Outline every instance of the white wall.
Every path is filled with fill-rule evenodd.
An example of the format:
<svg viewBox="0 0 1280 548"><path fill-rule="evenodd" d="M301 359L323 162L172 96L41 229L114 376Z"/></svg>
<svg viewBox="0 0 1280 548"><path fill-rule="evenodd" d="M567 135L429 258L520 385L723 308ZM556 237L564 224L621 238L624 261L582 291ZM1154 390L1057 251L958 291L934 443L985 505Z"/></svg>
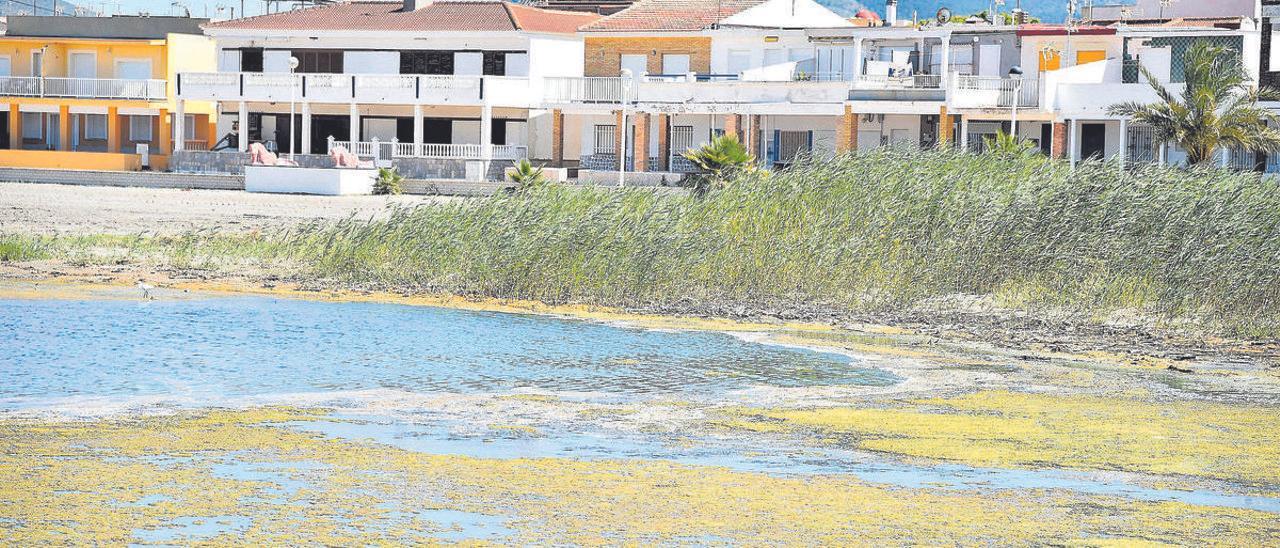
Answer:
<svg viewBox="0 0 1280 548"><path fill-rule="evenodd" d="M585 51L583 39L579 37L551 36L539 36L530 36L528 44L529 60L529 75L531 79L538 80L547 76L583 76ZM541 89L540 83L536 89Z"/></svg>
<svg viewBox="0 0 1280 548"><path fill-rule="evenodd" d="M858 150L864 150L878 148L884 142L888 144L909 143L919 145L921 133L921 117L917 115L902 115L888 114L883 116L883 122L877 117L870 121L864 116L859 119L858 144Z"/></svg>
<svg viewBox="0 0 1280 548"><path fill-rule="evenodd" d="M263 65L263 72L286 73L290 71L289 62L291 55L290 51L277 51L269 50L264 52Z"/></svg>
<svg viewBox="0 0 1280 548"><path fill-rule="evenodd" d="M765 66L765 50L785 50L785 54L780 57L789 61L793 57L791 52L802 53L805 58L813 58L816 48L808 39L804 31L755 29L723 29L712 33L711 72L718 74L730 74L729 55L731 50L747 51L749 55L749 67L757 71ZM766 37L777 37L777 42L765 42ZM789 79L791 72L787 67L785 71Z"/></svg>

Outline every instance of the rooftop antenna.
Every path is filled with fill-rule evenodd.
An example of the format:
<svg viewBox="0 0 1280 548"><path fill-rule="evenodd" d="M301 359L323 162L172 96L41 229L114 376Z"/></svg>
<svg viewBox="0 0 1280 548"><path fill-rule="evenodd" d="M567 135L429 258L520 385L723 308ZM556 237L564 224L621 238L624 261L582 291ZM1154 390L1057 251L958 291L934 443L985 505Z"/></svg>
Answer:
<svg viewBox="0 0 1280 548"><path fill-rule="evenodd" d="M1159 0L1160 8L1160 14L1159 19L1164 21L1164 15L1165 9L1171 6L1174 0Z"/></svg>

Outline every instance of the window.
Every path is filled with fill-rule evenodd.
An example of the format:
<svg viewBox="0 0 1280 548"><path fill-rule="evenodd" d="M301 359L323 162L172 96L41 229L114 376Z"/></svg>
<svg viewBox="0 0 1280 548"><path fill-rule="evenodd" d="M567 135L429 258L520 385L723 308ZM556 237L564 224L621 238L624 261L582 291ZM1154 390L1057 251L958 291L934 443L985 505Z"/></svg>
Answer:
<svg viewBox="0 0 1280 548"><path fill-rule="evenodd" d="M604 125L594 125L594 154L616 154L616 147L614 138L616 129L616 125L610 124Z"/></svg>
<svg viewBox="0 0 1280 548"><path fill-rule="evenodd" d="M42 113L22 112L22 138L25 140L44 140L44 118Z"/></svg>
<svg viewBox="0 0 1280 548"><path fill-rule="evenodd" d="M134 80L143 80L151 78L152 74L151 64L150 60L116 60L116 78Z"/></svg>
<svg viewBox="0 0 1280 548"><path fill-rule="evenodd" d="M0 56L0 76L11 76L11 61L9 56Z"/></svg>
<svg viewBox="0 0 1280 548"><path fill-rule="evenodd" d="M263 72L264 60L264 52L262 48L246 48L241 50L240 63L240 70L244 72Z"/></svg>
<svg viewBox="0 0 1280 548"><path fill-rule="evenodd" d="M107 119L106 115L100 114L86 114L84 117L85 129L84 131L86 140L107 140Z"/></svg>
<svg viewBox="0 0 1280 548"><path fill-rule="evenodd" d="M483 53L483 75L494 75L498 76L505 75L506 56L506 52L497 52L487 51Z"/></svg>
<svg viewBox="0 0 1280 548"><path fill-rule="evenodd" d="M152 138L152 120L150 116L129 116L130 122L130 141L137 142L150 142Z"/></svg>
<svg viewBox="0 0 1280 548"><path fill-rule="evenodd" d="M292 50L291 55L299 60L299 65L296 72L303 73L322 73L339 74L344 72L343 67L344 52L340 50Z"/></svg>
<svg viewBox="0 0 1280 548"><path fill-rule="evenodd" d="M694 147L694 130L693 126L685 125L671 126L670 143L671 155L679 155L684 153Z"/></svg>
<svg viewBox="0 0 1280 548"><path fill-rule="evenodd" d="M454 59L453 52L447 51L436 51L415 50L411 51L402 51L400 58L400 73L405 74L419 74L450 75L454 74Z"/></svg>
<svg viewBox="0 0 1280 548"><path fill-rule="evenodd" d="M1040 50L1039 56L1039 71L1043 72L1050 71L1054 71L1059 69L1061 65L1061 55L1056 51L1049 49Z"/></svg>
<svg viewBox="0 0 1280 548"><path fill-rule="evenodd" d="M727 55L727 73L737 75L750 69L750 50L738 49L730 49Z"/></svg>
<svg viewBox="0 0 1280 548"><path fill-rule="evenodd" d="M662 57L662 72L666 75L678 75L690 73L690 56L687 54L664 54Z"/></svg>
<svg viewBox="0 0 1280 548"><path fill-rule="evenodd" d="M1103 50L1083 50L1077 52L1076 64L1080 65L1093 62L1105 60L1106 58L1106 52Z"/></svg>
<svg viewBox="0 0 1280 548"><path fill-rule="evenodd" d="M196 124L194 115L185 115L183 127L184 127L184 140L196 140Z"/></svg>

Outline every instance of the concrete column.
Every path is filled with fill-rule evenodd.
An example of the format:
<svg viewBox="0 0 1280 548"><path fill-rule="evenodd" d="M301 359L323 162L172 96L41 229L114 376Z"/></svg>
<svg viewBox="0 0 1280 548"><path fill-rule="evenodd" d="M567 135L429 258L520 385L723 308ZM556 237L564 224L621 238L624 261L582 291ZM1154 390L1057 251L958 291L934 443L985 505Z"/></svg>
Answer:
<svg viewBox="0 0 1280 548"><path fill-rule="evenodd" d="M300 146L296 147L300 154L312 154L312 115L310 105L308 101L301 102L301 119L300 130L297 135ZM324 153L328 153L327 149Z"/></svg>
<svg viewBox="0 0 1280 548"><path fill-rule="evenodd" d="M207 147L212 148L220 138L217 132L217 112L203 116L203 124L204 126L202 138L206 141ZM196 120L200 120L198 116Z"/></svg>
<svg viewBox="0 0 1280 548"><path fill-rule="evenodd" d="M349 133L348 137L352 147L354 150L354 143L360 141L360 116L357 105L354 103L349 104Z"/></svg>
<svg viewBox="0 0 1280 548"><path fill-rule="evenodd" d="M726 135L731 135L737 138L739 142L743 142L741 129L742 123L741 115L737 114L730 114L726 116L724 131Z"/></svg>
<svg viewBox="0 0 1280 548"><path fill-rule="evenodd" d="M14 150L18 150L22 149L22 116L20 110L19 104L12 102L9 106L9 125L8 129L10 138L10 148Z"/></svg>
<svg viewBox="0 0 1280 548"><path fill-rule="evenodd" d="M424 127L423 110L421 104L415 104L413 110L413 141L415 154L421 154L424 140Z"/></svg>
<svg viewBox="0 0 1280 548"><path fill-rule="evenodd" d="M940 106L937 144L939 148L944 148L953 141L953 126L946 106Z"/></svg>
<svg viewBox="0 0 1280 548"><path fill-rule="evenodd" d="M633 147L635 151L634 170L640 172L650 171L649 153L650 117L650 113L638 112L634 115L636 125L635 140Z"/></svg>
<svg viewBox="0 0 1280 548"><path fill-rule="evenodd" d="M615 154L620 166L625 166L624 159L623 141L624 121L623 110L614 111L615 117L615 133L614 137L615 145Z"/></svg>
<svg viewBox="0 0 1280 548"><path fill-rule="evenodd" d="M66 151L72 150L71 127L71 117L69 105L59 105L59 150Z"/></svg>
<svg viewBox="0 0 1280 548"><path fill-rule="evenodd" d="M941 89L949 89L950 77L949 73L950 53L950 37L943 37L942 52L942 58L940 64L940 69L941 73L940 78Z"/></svg>
<svg viewBox="0 0 1280 548"><path fill-rule="evenodd" d="M247 105L244 101L240 101L238 105L238 112L237 121L239 128L237 142L237 149L242 152L248 151L249 129Z"/></svg>
<svg viewBox="0 0 1280 548"><path fill-rule="evenodd" d="M746 145L749 153L753 156L759 157L759 139L762 115L750 115L748 119L748 126L746 138Z"/></svg>
<svg viewBox="0 0 1280 548"><path fill-rule="evenodd" d="M862 74L863 66L863 48L864 38L858 38L854 40L853 48L854 62L852 68L854 74L850 76L849 80L852 82L858 80Z"/></svg>
<svg viewBox="0 0 1280 548"><path fill-rule="evenodd" d="M670 143L670 128L671 126L670 115L664 113L658 115L658 126L657 130L658 146L658 152L657 164L660 171L666 171L670 170L670 158L671 154Z"/></svg>
<svg viewBox="0 0 1280 548"><path fill-rule="evenodd" d="M960 129L960 140L961 150L965 152L969 152L969 137L968 126L969 120L963 113L960 117L961 126Z"/></svg>
<svg viewBox="0 0 1280 548"><path fill-rule="evenodd" d="M121 153L121 128L120 117L118 111L118 107L109 106L107 116L107 136L108 142L107 147L107 151L113 153Z"/></svg>
<svg viewBox="0 0 1280 548"><path fill-rule="evenodd" d="M174 140L173 149L175 152L185 150L185 131L186 127L185 116L185 101L179 98L176 102L176 108L173 126Z"/></svg>
<svg viewBox="0 0 1280 548"><path fill-rule="evenodd" d="M1054 122L1052 125L1050 150L1052 159L1065 159L1068 146L1067 139L1068 128L1066 122Z"/></svg>
<svg viewBox="0 0 1280 548"><path fill-rule="evenodd" d="M552 119L552 132L551 153L553 165L557 167L563 166L564 158L564 115L562 110L558 109L553 109L551 113Z"/></svg>
<svg viewBox="0 0 1280 548"><path fill-rule="evenodd" d="M493 155L492 130L492 106L486 102L481 107L481 129L480 134L482 154L484 160L488 161L492 160Z"/></svg>
<svg viewBox="0 0 1280 548"><path fill-rule="evenodd" d="M854 128L856 124L857 114L852 112L852 106L846 103L843 107L844 111L839 120L836 133L836 151L838 154L850 151L856 149L856 136Z"/></svg>
<svg viewBox="0 0 1280 548"><path fill-rule="evenodd" d="M1226 147L1222 147L1220 153L1220 167L1225 168L1229 168L1230 150Z"/></svg>
<svg viewBox="0 0 1280 548"><path fill-rule="evenodd" d="M157 127L158 135L155 140L157 144L154 154L163 155L169 155L172 151L172 141L173 137L169 111L166 109L160 109L157 118Z"/></svg>
<svg viewBox="0 0 1280 548"><path fill-rule="evenodd" d="M1123 173L1126 169L1127 157L1128 135L1128 123L1127 119L1120 119L1120 144L1118 156L1118 162L1120 171Z"/></svg>
<svg viewBox="0 0 1280 548"><path fill-rule="evenodd" d="M1069 145L1068 156L1070 160L1070 165L1073 170L1076 166L1078 161L1078 144L1080 129L1079 124L1079 120L1071 120L1069 128Z"/></svg>

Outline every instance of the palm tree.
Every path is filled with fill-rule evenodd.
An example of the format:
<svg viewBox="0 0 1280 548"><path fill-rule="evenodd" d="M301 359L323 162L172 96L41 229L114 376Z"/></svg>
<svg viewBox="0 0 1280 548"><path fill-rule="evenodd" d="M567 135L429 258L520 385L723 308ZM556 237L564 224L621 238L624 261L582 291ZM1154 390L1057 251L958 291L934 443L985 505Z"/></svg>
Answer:
<svg viewBox="0 0 1280 548"><path fill-rule="evenodd" d="M736 175L751 172L755 166L756 159L738 140L734 135L727 133L715 138L709 143L698 149L690 149L682 155L701 171L701 175L691 178L695 193L702 194L709 190L722 187Z"/></svg>
<svg viewBox="0 0 1280 548"><path fill-rule="evenodd" d="M1249 77L1239 56L1224 47L1201 41L1192 46L1185 56L1185 89L1179 96L1162 84L1144 67L1140 67L1141 72L1159 98L1159 102L1148 104L1129 102L1113 105L1107 110L1111 115L1127 117L1154 128L1156 141L1161 143L1174 142L1187 152L1189 165L1202 165L1211 161L1217 149L1228 147L1271 153L1280 151L1280 132L1268 126L1268 122L1280 123L1280 118L1258 106L1258 100L1280 100L1280 92L1269 88L1256 88L1249 85Z"/></svg>

